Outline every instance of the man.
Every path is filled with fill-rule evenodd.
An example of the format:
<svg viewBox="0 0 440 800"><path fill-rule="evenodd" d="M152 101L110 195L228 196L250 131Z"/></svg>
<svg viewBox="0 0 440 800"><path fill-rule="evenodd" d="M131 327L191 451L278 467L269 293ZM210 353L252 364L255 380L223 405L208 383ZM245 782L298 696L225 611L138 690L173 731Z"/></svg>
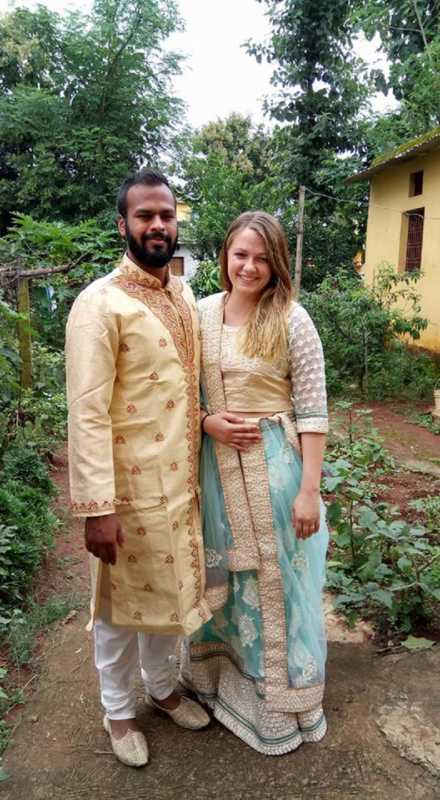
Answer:
<svg viewBox="0 0 440 800"><path fill-rule="evenodd" d="M96 667L99 673L105 730L109 733L115 755L127 765L140 766L148 762L147 742L135 722L135 699L132 682L140 661L148 702L169 714L180 726L196 729L208 725L209 717L197 703L176 692L176 680L170 658L175 651L178 636L191 634L212 616L204 598L204 562L198 503L198 455L200 440L199 401L199 343L197 313L191 290L169 272L169 263L177 244L176 200L164 175L144 168L124 182L118 196L118 228L128 247L119 267L109 275L92 283L75 301L68 321L66 346L69 417L69 459L73 514L85 517L85 544L91 554Z"/></svg>

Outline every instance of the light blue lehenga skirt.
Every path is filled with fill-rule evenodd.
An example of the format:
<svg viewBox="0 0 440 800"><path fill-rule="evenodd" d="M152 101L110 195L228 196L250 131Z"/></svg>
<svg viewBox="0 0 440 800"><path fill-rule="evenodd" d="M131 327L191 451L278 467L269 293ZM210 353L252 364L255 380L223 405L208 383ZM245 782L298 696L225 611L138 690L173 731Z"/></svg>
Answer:
<svg viewBox="0 0 440 800"><path fill-rule="evenodd" d="M304 741L319 741L327 730L321 702L325 673L326 645L322 601L328 533L322 501L320 531L305 541L296 538L291 519L292 505L301 484L302 466L300 456L287 439L284 429L277 421L268 419L259 422L263 438L279 570L281 574L287 651L282 657L288 674L287 702L273 710L265 697L265 621L260 600L260 580L258 571L228 572L227 553L233 542L226 512L213 439L204 437L201 462L202 511L208 587L227 583L227 601L192 638L183 653L182 678L213 710L215 717L256 750L268 755L282 754L295 749Z"/></svg>

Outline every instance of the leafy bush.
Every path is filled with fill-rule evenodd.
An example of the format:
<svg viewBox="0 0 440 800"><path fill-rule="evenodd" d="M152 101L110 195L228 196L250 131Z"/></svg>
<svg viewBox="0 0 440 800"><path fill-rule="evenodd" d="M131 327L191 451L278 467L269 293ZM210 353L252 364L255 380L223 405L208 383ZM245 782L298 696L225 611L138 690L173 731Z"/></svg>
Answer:
<svg viewBox="0 0 440 800"><path fill-rule="evenodd" d="M34 448L29 446L27 442L21 440L23 436L18 436L4 455L3 462L2 482L14 481L23 484L23 489L32 488L49 500L55 496L56 492L55 487L48 474L46 466L36 452Z"/></svg>
<svg viewBox="0 0 440 800"><path fill-rule="evenodd" d="M358 435L350 408L347 438L334 447L325 466L324 493L331 496L328 506L328 516L333 535L333 550L328 565L328 586L335 595L335 606L342 609L352 619L362 611L379 612L381 619L396 630L409 632L416 623L429 617L432 605L440 599L440 546L431 543L423 526L408 523L400 517L399 509L387 503L377 501L380 473L392 470L392 461L371 430L368 435Z"/></svg>
<svg viewBox="0 0 440 800"><path fill-rule="evenodd" d="M416 341L427 323L421 316L419 300L415 287L419 276L409 273L397 273L385 264L379 272L375 285L371 288L365 287L359 278L342 273L326 278L314 292L302 294L302 301L314 320L323 342L327 367L327 377L330 394L337 395L349 388L358 388L365 396L382 398L400 395L414 398L430 396L438 371L433 361L424 353L415 354L409 351L402 340L402 335Z"/></svg>
<svg viewBox="0 0 440 800"><path fill-rule="evenodd" d="M54 485L50 479L45 465L35 450L16 440L5 455L0 491L0 614L6 609L21 605L31 578L41 563L48 549L52 546L54 533L58 526L58 520L50 510L50 503L56 492Z"/></svg>
<svg viewBox="0 0 440 800"><path fill-rule="evenodd" d="M53 274L34 282L31 291L32 325L40 340L55 351L62 351L64 346L64 332L67 315L76 296L82 288L95 279L111 271L122 254L121 240L114 222L103 225L99 219L90 219L75 225L60 222L38 221L25 214L17 214L6 236L0 238L0 262L20 265L22 269L51 268L71 265L69 272Z"/></svg>
<svg viewBox="0 0 440 800"><path fill-rule="evenodd" d="M190 281L190 285L197 299L200 299L220 291L221 290L220 279L220 271L218 263L213 260L207 260L200 263L195 274Z"/></svg>

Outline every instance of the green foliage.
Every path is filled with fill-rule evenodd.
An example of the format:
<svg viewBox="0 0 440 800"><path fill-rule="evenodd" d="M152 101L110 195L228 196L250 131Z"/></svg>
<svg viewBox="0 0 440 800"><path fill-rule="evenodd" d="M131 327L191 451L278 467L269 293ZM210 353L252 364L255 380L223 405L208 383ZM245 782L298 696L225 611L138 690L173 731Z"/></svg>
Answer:
<svg viewBox="0 0 440 800"><path fill-rule="evenodd" d="M16 609L0 615L0 642L7 647L12 662L18 667L27 665L31 659L36 637L39 632L46 629L55 622L66 618L70 611L80 608L83 604L82 599L74 594L63 597L52 597L40 605L31 599L24 611ZM13 727L3 718L17 705L22 705L26 700L22 689L13 685L6 668L0 667L0 781L7 780L9 776L1 767L1 756L11 742L13 734Z"/></svg>
<svg viewBox="0 0 440 800"><path fill-rule="evenodd" d="M440 419L435 417L430 413L423 413L421 414L416 414L411 417L411 420L417 424L427 429L436 435L440 435Z"/></svg>
<svg viewBox="0 0 440 800"><path fill-rule="evenodd" d="M440 495L429 495L425 497L416 499L410 502L409 506L414 509L422 515L423 521L428 530L440 536Z"/></svg>
<svg viewBox="0 0 440 800"><path fill-rule="evenodd" d="M397 508L377 499L380 474L390 469L389 458L371 431L367 437L358 432L349 404L345 403L344 408L349 410L348 434L345 440L334 447L325 468L323 490L329 496L328 517L333 536L333 548L328 567L328 586L335 595L335 607L341 609L352 619L362 612L379 613L382 621L399 631L409 632L419 621L429 619L431 608L440 598L440 546L429 541L423 526L410 524L401 518ZM374 443L375 459L371 459L372 443Z"/></svg>
<svg viewBox="0 0 440 800"><path fill-rule="evenodd" d="M55 488L48 475L46 467L36 451L24 440L16 439L3 456L4 467L1 475L0 498L0 613L21 604L29 587L29 581L40 565L47 551L53 545L53 537L59 523L55 516L50 510L50 504L55 494Z"/></svg>
<svg viewBox="0 0 440 800"><path fill-rule="evenodd" d="M25 270L58 268L64 266L71 268L66 272L53 274L33 282L31 293L32 321L34 333L38 333L44 342L57 351L64 348L64 330L67 316L74 299L81 289L94 279L110 272L122 255L122 244L114 220L105 224L95 219L87 220L76 225L59 222L38 221L27 215L17 214L7 235L0 239L0 263L7 264L13 263Z"/></svg>
<svg viewBox="0 0 440 800"><path fill-rule="evenodd" d="M377 32L380 36L381 48L387 57L389 65L389 77L376 69L377 88L387 93L391 89L398 100L402 102L404 114L412 120L412 135L440 122L437 99L439 88L440 9L437 0L426 0L422 3L411 0L364 0L355 4L354 22L359 25L370 41Z"/></svg>
<svg viewBox="0 0 440 800"><path fill-rule="evenodd" d="M250 118L232 113L226 120L209 123L187 141L182 153L181 177L184 181L184 194L191 206L192 216L186 231L196 257L201 260L216 258L228 227L234 218L244 211L257 208L272 212L278 208L282 196L277 178L278 168L273 152L271 136L261 126L253 127Z"/></svg>
<svg viewBox="0 0 440 800"><path fill-rule="evenodd" d="M166 152L170 153L183 106L170 92L169 82L180 70L181 57L163 47L166 39L181 26L175 2L160 0L95 0L90 13L68 12L62 17L41 5L34 10L16 8L1 17L0 25L0 230L9 224L11 211L30 213L35 217L72 221L102 214L114 206L115 189L126 174L147 160L155 161Z"/></svg>
<svg viewBox="0 0 440 800"><path fill-rule="evenodd" d="M67 617L70 611L81 608L83 604L82 598L76 595L71 595L60 597L56 596L48 599L45 603L40 604L32 600L28 603L24 611L11 615L9 623L0 629L12 660L18 666L22 666L28 663L31 658L36 635L41 630L45 629L52 624Z"/></svg>
<svg viewBox="0 0 440 800"><path fill-rule="evenodd" d="M428 355L411 353L401 339L402 335L416 340L426 325L426 321L421 315L418 295L416 289L418 276L412 273L397 273L385 265L378 273L375 285L371 288L366 287L355 275L351 277L341 273L326 278L314 292L305 293L300 297L316 324L323 342L326 359L328 384L331 394L338 394L354 383L365 396L382 398L395 396L420 397L430 395L436 374L435 365Z"/></svg>
<svg viewBox="0 0 440 800"><path fill-rule="evenodd" d="M262 45L248 43L248 49L260 62L263 58L275 64L273 82L280 92L269 106L272 117L287 124L287 136L290 146L285 152L289 169L299 182L317 188L314 178L324 157L331 153L353 152L356 146L357 123L360 109L364 106L369 92L369 88L364 65L355 55L352 48L351 0L323 0L319 3L311 3L306 0L263 0L272 29L270 43Z"/></svg>
<svg viewBox="0 0 440 800"><path fill-rule="evenodd" d="M23 436L19 435L4 454L3 460L2 481L16 481L28 486L38 491L39 494L46 495L49 500L57 494L53 483L49 477L46 466L36 452L34 448L30 446Z"/></svg>
<svg viewBox="0 0 440 800"><path fill-rule="evenodd" d="M309 190L306 196L303 285L307 289L314 289L328 273L343 269L352 271L352 259L365 240L368 188L365 184L345 185L345 179L358 169L365 147L365 114L373 87L366 68L353 47L352 0L328 0L314 4L306 0L259 0L266 6L271 28L271 40L264 44L248 43L248 52L260 60L265 59L274 66L273 83L278 92L265 106L275 121L283 124L274 130L272 151L278 174L276 183L282 187L282 199L278 207L293 253L296 247L297 199L299 185L304 184Z"/></svg>
<svg viewBox="0 0 440 800"><path fill-rule="evenodd" d="M221 290L220 279L220 274L218 262L211 260L200 263L194 276L190 281L190 285L197 299L205 297L218 292Z"/></svg>

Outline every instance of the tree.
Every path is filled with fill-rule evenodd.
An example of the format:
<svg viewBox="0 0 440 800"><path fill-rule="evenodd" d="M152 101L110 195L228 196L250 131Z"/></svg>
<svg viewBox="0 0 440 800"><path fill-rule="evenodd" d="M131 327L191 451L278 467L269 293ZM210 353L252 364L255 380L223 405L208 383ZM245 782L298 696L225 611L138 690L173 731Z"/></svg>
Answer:
<svg viewBox="0 0 440 800"><path fill-rule="evenodd" d="M182 111L182 104L170 93L170 79L180 70L180 56L163 50L163 41L181 25L175 3L171 0L95 0L90 16L72 12L63 17L39 5L35 12L20 8L0 18L0 224L3 229L10 223L12 211L31 213L37 218L63 219L70 222L101 214L113 207L115 189L125 174L147 160L156 161L170 150Z"/></svg>
<svg viewBox="0 0 440 800"><path fill-rule="evenodd" d="M271 213L279 208L282 197L278 180L278 165L272 150L272 139L262 126L253 127L250 118L233 113L227 119L209 123L190 138L183 156L181 177L184 182L184 194L192 208L192 218L185 232L195 254L200 260L216 258L228 226L236 216L246 210L260 208Z"/></svg>
<svg viewBox="0 0 440 800"><path fill-rule="evenodd" d="M268 7L267 15L272 26L272 35L269 44L248 43L248 51L259 60L266 59L275 66L272 82L280 91L275 99L266 105L273 118L285 124L282 132L287 148L288 165L299 183L305 183L313 187L317 164L329 153L355 152L359 120L359 112L366 104L369 93L365 64L354 55L352 48L353 27L351 23L352 0L322 0L319 4L307 0L258 0Z"/></svg>
<svg viewBox="0 0 440 800"><path fill-rule="evenodd" d="M389 63L389 77L385 76L382 70L373 70L377 88L385 92L392 90L395 96L401 103L401 115L410 129L409 138L440 124L440 112L438 101L440 86L440 4L437 0L368 0L365 2L358 2L354 15L354 21L363 31L369 40L379 33L382 48L386 55Z"/></svg>
<svg viewBox="0 0 440 800"><path fill-rule="evenodd" d="M274 65L273 84L279 91L274 100L265 104L273 119L283 124L274 133L280 177L288 203L283 204L283 219L291 245L295 248L296 230L295 200L300 183L307 186L304 251L304 283L307 289L317 285L326 273L341 267L352 269L352 258L363 242L366 222L365 186L346 187L343 180L358 167L365 150L364 121L362 113L367 110L371 87L366 66L354 53L352 39L355 30L352 18L353 0L323 0L319 4L308 0L258 0L265 4L272 31L270 42L266 44L248 43L248 52L260 60L265 59Z"/></svg>

